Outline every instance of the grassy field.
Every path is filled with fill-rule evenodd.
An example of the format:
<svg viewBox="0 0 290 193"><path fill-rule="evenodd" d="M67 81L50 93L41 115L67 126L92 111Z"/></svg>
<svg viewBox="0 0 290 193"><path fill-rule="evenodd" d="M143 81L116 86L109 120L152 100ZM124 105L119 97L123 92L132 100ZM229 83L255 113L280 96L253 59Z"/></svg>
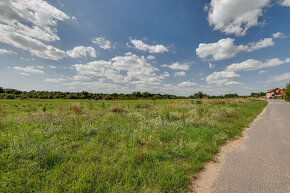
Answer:
<svg viewBox="0 0 290 193"><path fill-rule="evenodd" d="M180 192L188 190L191 180L198 170L202 168L205 161L212 160L219 147L228 139L232 139L241 134L243 128L247 127L266 105L266 102L253 99L246 99L188 100L163 100L109 101L69 100L0 100L0 192Z"/></svg>

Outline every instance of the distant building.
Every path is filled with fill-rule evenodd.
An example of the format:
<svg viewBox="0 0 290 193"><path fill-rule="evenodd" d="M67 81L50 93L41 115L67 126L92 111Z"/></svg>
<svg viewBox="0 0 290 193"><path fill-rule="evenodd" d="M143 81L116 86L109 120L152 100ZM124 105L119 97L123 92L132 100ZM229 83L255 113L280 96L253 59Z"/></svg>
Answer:
<svg viewBox="0 0 290 193"><path fill-rule="evenodd" d="M268 99L274 98L281 97L283 100L285 96L285 92L278 88L273 88L275 89L271 89L267 91L266 96L267 100Z"/></svg>

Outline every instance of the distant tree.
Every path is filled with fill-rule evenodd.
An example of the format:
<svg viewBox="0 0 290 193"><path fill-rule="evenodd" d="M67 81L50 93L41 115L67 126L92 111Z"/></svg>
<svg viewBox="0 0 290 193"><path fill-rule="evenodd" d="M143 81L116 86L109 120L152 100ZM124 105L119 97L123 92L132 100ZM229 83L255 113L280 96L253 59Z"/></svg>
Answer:
<svg viewBox="0 0 290 193"><path fill-rule="evenodd" d="M16 97L16 95L14 94L7 94L5 97L5 99L15 99Z"/></svg>
<svg viewBox="0 0 290 193"><path fill-rule="evenodd" d="M206 96L208 96L201 91L198 91L200 92L195 93L192 98L199 99L201 99L205 97Z"/></svg>
<svg viewBox="0 0 290 193"><path fill-rule="evenodd" d="M290 102L290 84L289 82L286 86L286 88L284 90L286 96L285 99Z"/></svg>

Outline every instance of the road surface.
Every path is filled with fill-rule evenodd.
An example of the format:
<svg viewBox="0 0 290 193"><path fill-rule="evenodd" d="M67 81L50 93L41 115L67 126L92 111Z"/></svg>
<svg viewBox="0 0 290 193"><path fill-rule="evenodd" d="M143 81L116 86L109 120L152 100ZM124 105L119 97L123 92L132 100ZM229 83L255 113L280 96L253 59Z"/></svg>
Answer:
<svg viewBox="0 0 290 193"><path fill-rule="evenodd" d="M258 118L247 132L247 137L243 140L242 148L239 148L229 151L226 155L223 161L225 163L220 163L220 169L216 173L213 181L207 191L197 191L200 192L223 193L246 193L250 192L259 193L290 193L290 103L279 100L269 100L269 103L267 107L260 117Z"/></svg>

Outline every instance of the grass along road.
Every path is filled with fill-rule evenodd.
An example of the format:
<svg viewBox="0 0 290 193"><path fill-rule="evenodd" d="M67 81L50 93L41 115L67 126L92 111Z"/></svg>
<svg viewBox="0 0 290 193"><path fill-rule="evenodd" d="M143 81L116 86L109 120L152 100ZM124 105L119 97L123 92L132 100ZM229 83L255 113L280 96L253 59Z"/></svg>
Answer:
<svg viewBox="0 0 290 193"><path fill-rule="evenodd" d="M220 145L224 144L226 140L234 138L242 132L266 106L266 102L252 99L244 99L208 100L163 100L151 101L147 100L125 101L112 101L108 102L80 100L33 100L29 101L1 100L0 113L1 118L0 123L0 192L140 192L175 192L186 191L190 186L190 179L202 168L205 161L212 160Z"/></svg>

